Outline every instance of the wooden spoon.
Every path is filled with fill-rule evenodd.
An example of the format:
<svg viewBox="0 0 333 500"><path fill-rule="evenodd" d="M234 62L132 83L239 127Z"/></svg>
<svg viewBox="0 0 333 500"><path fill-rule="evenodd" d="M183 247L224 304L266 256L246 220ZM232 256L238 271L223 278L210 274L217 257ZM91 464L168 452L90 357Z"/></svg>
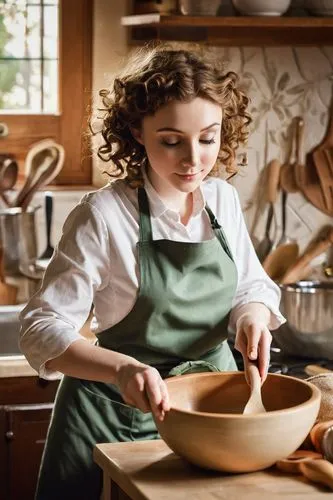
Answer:
<svg viewBox="0 0 333 500"><path fill-rule="evenodd" d="M10 206L10 202L4 192L13 188L17 180L18 172L18 164L14 159L8 158L4 160L4 161L0 169L0 196L8 208Z"/></svg>
<svg viewBox="0 0 333 500"><path fill-rule="evenodd" d="M278 194L279 178L281 165L278 159L274 159L270 161L267 167L267 200L269 204L264 237L261 241L256 249L256 252L260 261L263 262L266 257L271 251L273 247L274 243L270 236L270 230L274 214L274 207Z"/></svg>
<svg viewBox="0 0 333 500"><path fill-rule="evenodd" d="M47 139L39 142L32 146L29 150L25 160L25 167L26 179L21 189L17 194L16 198L11 206L21 206L23 200L29 191L34 185L37 179L47 168L53 159L52 150L50 155L50 147L54 146L55 142L51 139Z"/></svg>
<svg viewBox="0 0 333 500"><path fill-rule="evenodd" d="M281 189L287 193L294 193L299 191L299 187L296 182L295 173L296 169L300 169L304 167L302 159L303 143L304 133L304 121L302 117L299 116L294 118L293 124L292 139L292 143L290 155L288 160L281 168L280 181L280 185Z"/></svg>
<svg viewBox="0 0 333 500"><path fill-rule="evenodd" d="M36 174L35 180L21 200L21 205L22 211L26 211L36 192L44 186L50 183L58 174L63 167L64 159L64 149L60 144L55 144L48 149L53 154L49 158L49 163L41 172Z"/></svg>
<svg viewBox="0 0 333 500"><path fill-rule="evenodd" d="M5 282L4 269L4 257L3 250L4 249L0 248L0 305L15 305L18 291L17 287L10 285Z"/></svg>
<svg viewBox="0 0 333 500"><path fill-rule="evenodd" d="M249 383L251 390L250 398L246 404L242 414L254 414L266 412L266 410L263 404L261 394L261 379L259 371L257 364L253 362L249 362L246 371L246 377Z"/></svg>
<svg viewBox="0 0 333 500"><path fill-rule="evenodd" d="M288 457L288 458L280 460L276 463L277 468L285 472L296 474L302 474L310 480L324 485L328 487L332 490L333 488L333 464L323 458L321 454L308 450L298 450Z"/></svg>
<svg viewBox="0 0 333 500"><path fill-rule="evenodd" d="M280 282L283 277L286 273L289 268L294 264L297 259L299 255L299 247L297 243L287 243L279 246L272 252L267 256L263 263L263 266L266 272L272 280Z"/></svg>
<svg viewBox="0 0 333 500"><path fill-rule="evenodd" d="M299 145L297 133L297 127L298 123L294 121L299 117L295 117L297 118L292 121L291 128L291 144L289 156L286 162L282 165L280 175L280 187L284 192L289 193L293 193L298 191L298 187L294 175L294 164L298 161L297 158L299 155Z"/></svg>
<svg viewBox="0 0 333 500"><path fill-rule="evenodd" d="M280 283L283 284L294 283L299 281L301 275L304 274L304 269L309 266L312 260L323 253L328 250L333 243L333 227L331 227L323 238L316 240L308 246L308 247L304 252L286 272L284 276L281 278Z"/></svg>

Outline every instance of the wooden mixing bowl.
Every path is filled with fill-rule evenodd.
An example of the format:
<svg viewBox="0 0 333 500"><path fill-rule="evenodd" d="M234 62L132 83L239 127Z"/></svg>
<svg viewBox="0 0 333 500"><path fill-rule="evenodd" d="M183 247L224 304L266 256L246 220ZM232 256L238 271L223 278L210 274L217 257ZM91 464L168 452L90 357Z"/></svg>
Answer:
<svg viewBox="0 0 333 500"><path fill-rule="evenodd" d="M156 419L156 425L161 436L170 448L177 454L192 463L205 468L231 472L250 472L270 467L278 460L286 457L297 449L305 439L315 422L319 410L321 395L320 390L309 382L287 376L276 374L269 374L262 388L262 399L267 412L254 415L243 415L242 412L250 394L243 372L209 372L184 375L166 379L170 398L171 408L162 422Z"/></svg>

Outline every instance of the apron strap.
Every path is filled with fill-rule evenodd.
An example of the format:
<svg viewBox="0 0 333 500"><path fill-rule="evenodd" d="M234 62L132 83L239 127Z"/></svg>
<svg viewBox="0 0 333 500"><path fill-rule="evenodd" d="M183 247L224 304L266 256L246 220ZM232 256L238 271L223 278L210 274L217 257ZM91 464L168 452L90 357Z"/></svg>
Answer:
<svg viewBox="0 0 333 500"><path fill-rule="evenodd" d="M232 261L233 261L233 258L232 253L230 248L225 234L222 228L212 211L206 203L205 208L209 216L211 224L211 226L222 247Z"/></svg>
<svg viewBox="0 0 333 500"><path fill-rule="evenodd" d="M144 188L138 188L139 217L139 241L141 242L148 241L152 241L152 231L149 206L148 198L146 192Z"/></svg>

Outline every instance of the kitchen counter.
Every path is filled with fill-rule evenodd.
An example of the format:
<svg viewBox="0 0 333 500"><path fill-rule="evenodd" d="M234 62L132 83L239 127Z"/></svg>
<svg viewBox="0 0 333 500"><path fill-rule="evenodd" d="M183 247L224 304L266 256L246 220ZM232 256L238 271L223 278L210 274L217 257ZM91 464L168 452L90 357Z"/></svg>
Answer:
<svg viewBox="0 0 333 500"><path fill-rule="evenodd" d="M94 460L103 469L103 500L119 499L126 500L185 500L189 498L193 500L268 500L286 499L295 500L314 500L327 499L332 492L306 480L303 476L282 473L273 467L264 471L241 474L229 474L204 470L191 465L173 453L162 440L119 443L98 444L94 450Z"/></svg>
<svg viewBox="0 0 333 500"><path fill-rule="evenodd" d="M37 372L30 366L26 359L23 355L18 355L16 356L0 356L0 378L15 377L38 376Z"/></svg>
<svg viewBox="0 0 333 500"><path fill-rule="evenodd" d="M31 367L23 354L12 354L8 355L4 354L0 356L0 378L17 377L34 376L38 376L38 373ZM85 339L92 343L94 343L96 339L95 335L91 332L90 328L90 324L91 316L90 316L83 327L80 332ZM14 332L16 337L18 335ZM15 348L18 350L18 347ZM1 335L0 338L1 341Z"/></svg>

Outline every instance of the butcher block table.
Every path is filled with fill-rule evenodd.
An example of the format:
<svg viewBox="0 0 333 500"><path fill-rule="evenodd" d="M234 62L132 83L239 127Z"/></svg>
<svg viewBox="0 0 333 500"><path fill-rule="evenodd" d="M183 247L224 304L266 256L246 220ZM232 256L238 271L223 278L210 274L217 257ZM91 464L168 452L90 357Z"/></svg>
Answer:
<svg viewBox="0 0 333 500"><path fill-rule="evenodd" d="M103 500L244 500L273 500L277 499L292 500L310 500L333 499L333 492L307 480L303 476L287 474L279 471L274 467L259 472L240 474L229 474L204 470L190 464L173 453L162 440L119 443L97 444L94 450L94 460L103 469Z"/></svg>

